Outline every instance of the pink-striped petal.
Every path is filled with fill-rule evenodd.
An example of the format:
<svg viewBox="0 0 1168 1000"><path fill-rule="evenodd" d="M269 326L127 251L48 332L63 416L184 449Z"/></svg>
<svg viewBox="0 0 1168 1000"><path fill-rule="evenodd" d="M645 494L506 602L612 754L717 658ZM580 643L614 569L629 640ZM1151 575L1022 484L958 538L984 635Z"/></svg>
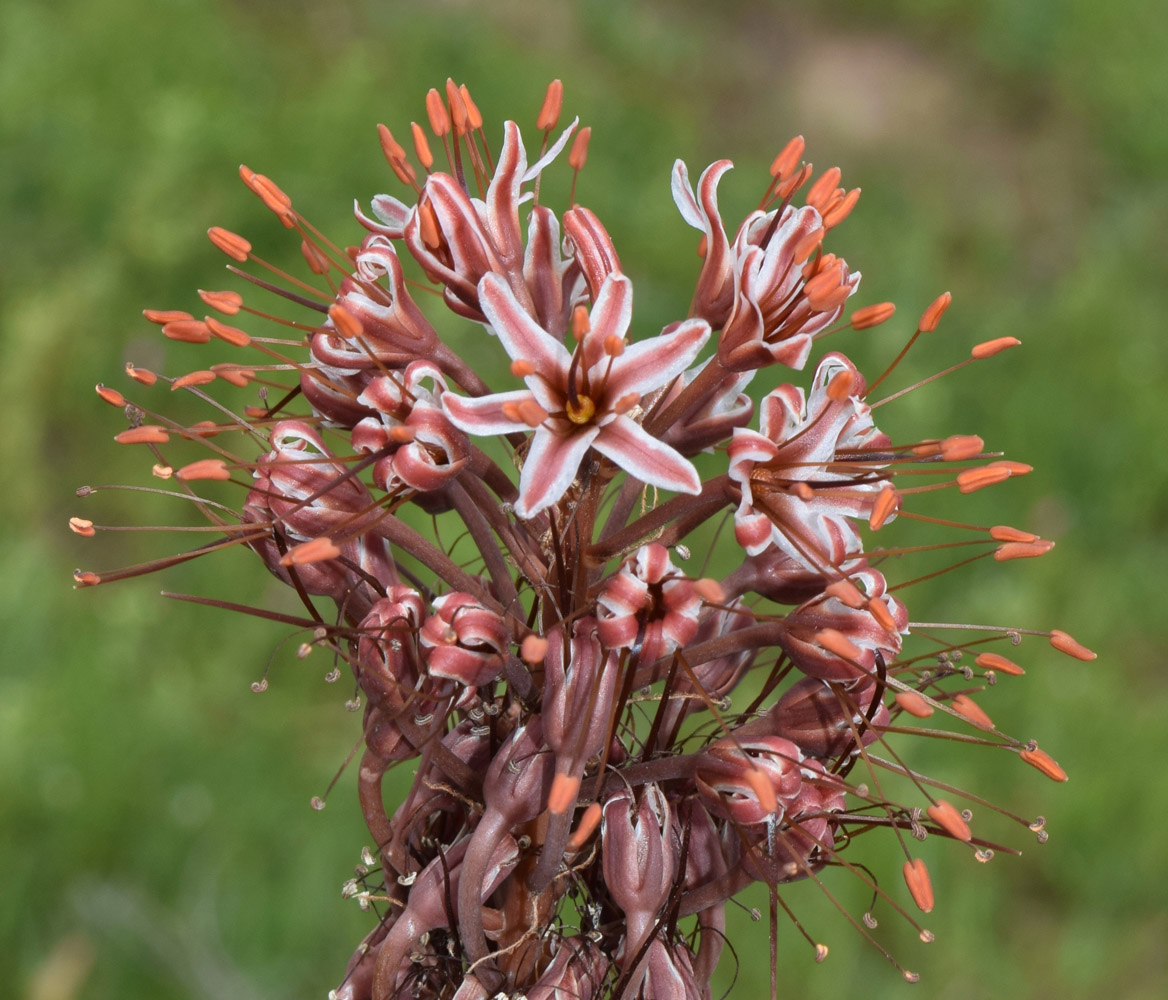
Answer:
<svg viewBox="0 0 1168 1000"><path fill-rule="evenodd" d="M481 397L461 397L448 392L441 395L441 403L444 413L455 426L468 433L478 435L506 434L519 429L526 429L526 425L511 419L504 414L504 408L509 404L519 404L533 399L532 393L525 390L493 394Z"/></svg>
<svg viewBox="0 0 1168 1000"><path fill-rule="evenodd" d="M512 359L529 362L546 380L554 382L566 381L571 358L565 347L536 323L520 304L502 276L492 273L484 276L477 287L482 310L498 336L502 345Z"/></svg>
<svg viewBox="0 0 1168 1000"><path fill-rule="evenodd" d="M542 427L535 431L521 474L518 499L515 505L515 512L520 518L527 519L559 500L575 479L580 463L588 449L600 432L601 428L589 427L569 436L563 436Z"/></svg>
<svg viewBox="0 0 1168 1000"><path fill-rule="evenodd" d="M619 415L602 427L593 444L595 449L609 458L630 475L648 484L678 492L696 494L701 492L701 482L694 466L677 451L651 435L627 416Z"/></svg>
<svg viewBox="0 0 1168 1000"><path fill-rule="evenodd" d="M606 395L612 401L629 394L643 395L664 385L688 368L710 336L710 326L705 320L689 319L682 322L675 330L632 345L613 361L606 385Z"/></svg>

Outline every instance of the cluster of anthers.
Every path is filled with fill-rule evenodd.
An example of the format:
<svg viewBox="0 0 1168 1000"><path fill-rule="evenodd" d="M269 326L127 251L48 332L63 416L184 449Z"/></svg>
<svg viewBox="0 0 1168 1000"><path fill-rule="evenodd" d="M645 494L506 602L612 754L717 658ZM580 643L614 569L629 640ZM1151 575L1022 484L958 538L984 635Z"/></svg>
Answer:
<svg viewBox="0 0 1168 1000"><path fill-rule="evenodd" d="M939 525L960 536L961 552L1003 561L1042 555L1052 544L1022 529L940 521L919 509L941 488L969 494L1031 470L988 452L976 435L894 442L873 422L876 409L909 389L874 399L897 363L870 382L838 351L810 358L827 335L889 320L888 302L844 313L861 277L822 244L858 202L834 168L813 179L798 137L777 154L760 204L730 235L716 198L728 161L711 164L693 187L681 160L672 171L672 193L684 221L699 231L700 270L688 314L653 335L633 328L633 285L600 218L574 199L591 129L559 126L562 86L554 81L538 116L535 158L510 120L495 154L467 88L450 83L425 99L429 131L412 123L413 157L381 126L382 149L409 198L375 196L360 246L341 249L324 238L270 179L241 167L242 180L298 237L310 277L294 277L256 256L245 238L215 227L208 234L235 276L304 309L299 319L277 317L232 290L199 292L211 314L146 310L167 339L221 346L240 358L174 377L128 366L142 398L99 385L97 393L129 418L116 441L144 448L167 495L205 515L217 540L184 554L113 572L77 572L78 585L111 582L231 546L247 546L300 598L302 615L209 601L302 628L302 656L316 649L351 668L364 718L359 800L373 842L344 893L378 916L333 994L336 998L709 998L729 899L753 881L770 888L772 926L780 907L822 960L827 952L792 915L783 886L842 868L871 889L872 909L851 921L869 941L875 907L890 907L930 939L898 896L928 914L934 897L919 842L944 837L987 861L1000 847L980 835L967 804L995 809L1044 838L1043 826L913 770L898 748L912 734L1009 752L1057 782L1067 776L1037 744L1000 733L977 702L980 691L1024 670L1002 652L1038 636L1078 660L1094 656L1064 632L913 622L900 595L915 581L884 576L920 546L874 546L869 539L894 519ZM852 860L856 836L880 828L903 847L903 890ZM184 426L145 400L168 385L208 404L212 418ZM564 153L573 174L569 207L559 215L539 200L541 174ZM467 326L460 355L417 304L430 292ZM417 770L405 800L385 806L382 776L405 760ZM732 519L735 544L695 568L690 546L715 551L713 528ZM508 355L510 384L488 386L477 358ZM909 343L935 329L950 301L946 293L926 308ZM975 346L958 368L1017 346L1004 336ZM286 336L259 336L235 325L239 316L283 326ZM104 529L79 516L70 525L81 536ZM774 375L751 397L745 390L763 368Z"/></svg>

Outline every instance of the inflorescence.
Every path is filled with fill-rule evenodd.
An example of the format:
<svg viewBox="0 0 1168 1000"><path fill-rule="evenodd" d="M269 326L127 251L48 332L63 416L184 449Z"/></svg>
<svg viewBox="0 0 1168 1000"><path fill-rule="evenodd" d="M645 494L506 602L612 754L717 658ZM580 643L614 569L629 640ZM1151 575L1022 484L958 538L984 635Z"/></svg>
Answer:
<svg viewBox="0 0 1168 1000"><path fill-rule="evenodd" d="M726 903L753 881L770 887L772 926L780 907L822 960L828 949L805 932L783 897L783 886L841 867L931 940L885 881L851 858L859 834L882 829L901 844L908 900L926 914L935 899L918 841L945 837L987 860L995 850L961 802L998 807L913 770L901 747L913 735L1005 750L1058 782L1067 775L1037 744L998 732L976 697L999 677L1024 673L1004 652L1037 635L1078 660L1094 656L1064 632L913 622L901 593L916 580L902 574L916 548L871 543L892 519L936 524L960 537L960 561L1038 557L1053 544L1017 528L944 522L926 513L933 491L975 492L1031 470L988 451L976 435L894 441L876 426L874 410L908 390L872 399L905 352L871 383L842 352L817 350L828 334L888 321L890 302L844 312L861 276L823 245L859 199L834 168L814 178L799 137L777 154L759 208L729 230L716 200L729 160L710 165L694 185L678 160L671 191L684 220L698 231L701 264L688 313L653 336L634 328L633 285L600 218L574 198L591 129L560 125L562 87L553 82L538 117L536 157L510 120L495 154L467 88L451 83L426 95L427 128L411 124L413 156L379 125L382 149L409 197L375 196L360 246L340 249L309 224L275 182L241 167L243 181L299 239L308 275L298 278L259 258L242 236L214 227L208 234L236 277L301 309L296 320L272 315L236 290L199 292L210 314L146 310L167 339L216 346L235 358L175 377L127 366L137 394L96 388L129 422L115 440L145 449L164 493L204 514L217 539L190 552L111 572L77 572L79 586L124 579L228 547L246 546L300 598L302 615L210 601L303 629L302 656L319 649L351 669L364 719L358 798L373 843L344 892L378 917L333 994L338 998L705 997L724 948ZM184 425L146 401L166 385L207 403L209 419ZM540 176L565 155L572 174L570 206L559 214L539 200ZM465 323L464 354L441 337L418 300L434 298ZM405 800L385 806L382 777L406 760L417 770ZM714 528L732 522L733 541L717 540L716 575L693 569L692 545L713 549ZM510 359L510 378L489 387L476 360L487 353ZM950 302L947 292L926 308L908 345L935 328ZM1003 336L975 346L959 368L1018 346ZM70 527L85 537L103 529L77 516ZM284 328L279 337L254 334L258 319ZM1044 837L1043 822L1000 812ZM871 911L851 922L870 941Z"/></svg>

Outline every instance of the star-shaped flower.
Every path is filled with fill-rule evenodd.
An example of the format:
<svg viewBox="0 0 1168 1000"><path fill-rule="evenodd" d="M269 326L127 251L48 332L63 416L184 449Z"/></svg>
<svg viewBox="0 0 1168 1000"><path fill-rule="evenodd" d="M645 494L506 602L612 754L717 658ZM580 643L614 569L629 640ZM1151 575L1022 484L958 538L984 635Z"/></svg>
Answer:
<svg viewBox="0 0 1168 1000"><path fill-rule="evenodd" d="M626 276L612 273L604 279L589 318L589 327L570 354L561 341L534 322L502 277L492 273L483 277L477 290L482 309L513 361L512 371L523 377L529 389L470 398L444 393L441 406L454 425L473 435L503 434L526 428L535 429L523 468L515 511L522 518L529 518L558 501L568 490L588 449L592 447L632 476L648 484L677 492L700 493L700 480L692 464L673 448L650 434L629 414L645 395L667 384L690 365L711 333L705 320L688 319L648 340L626 347L625 338L632 312L632 284Z"/></svg>

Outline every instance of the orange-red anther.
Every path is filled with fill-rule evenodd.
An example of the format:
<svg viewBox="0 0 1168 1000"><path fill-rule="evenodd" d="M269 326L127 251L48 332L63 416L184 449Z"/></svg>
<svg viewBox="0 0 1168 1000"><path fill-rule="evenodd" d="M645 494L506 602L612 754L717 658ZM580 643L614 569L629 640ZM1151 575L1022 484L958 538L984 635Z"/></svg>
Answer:
<svg viewBox="0 0 1168 1000"><path fill-rule="evenodd" d="M213 244L226 255L239 262L245 262L252 249L250 242L238 235L220 227L211 227L207 232L208 237Z"/></svg>
<svg viewBox="0 0 1168 1000"><path fill-rule="evenodd" d="M535 369L531 362L520 359L511 362L510 369L513 376L520 378L525 378L535 373Z"/></svg>
<svg viewBox="0 0 1168 1000"><path fill-rule="evenodd" d="M826 390L828 398L837 403L845 403L850 397L855 386L855 375L850 371L845 369L837 373L830 381Z"/></svg>
<svg viewBox="0 0 1168 1000"><path fill-rule="evenodd" d="M772 814L776 812L778 808L777 796L771 781L759 770L753 767L745 772L745 779L754 792L760 804L766 812Z"/></svg>
<svg viewBox="0 0 1168 1000"><path fill-rule="evenodd" d="M76 584L83 587L88 586L95 586L101 583L101 576L95 572L76 570L73 575Z"/></svg>
<svg viewBox="0 0 1168 1000"><path fill-rule="evenodd" d="M964 461L981 454L984 448L984 441L977 435L954 435L940 441L940 455L946 461Z"/></svg>
<svg viewBox="0 0 1168 1000"><path fill-rule="evenodd" d="M253 370L240 367L230 363L220 363L212 366L212 370L222 379L230 384L241 388L245 387L256 377Z"/></svg>
<svg viewBox="0 0 1168 1000"><path fill-rule="evenodd" d="M854 609L858 609L864 606L866 599L861 591L850 581L846 579L839 579L828 585L824 590L824 596L838 600L846 606Z"/></svg>
<svg viewBox="0 0 1168 1000"><path fill-rule="evenodd" d="M1002 542L1032 542L1038 540L1038 535L1005 525L1000 525L989 528L989 534L992 539Z"/></svg>
<svg viewBox="0 0 1168 1000"><path fill-rule="evenodd" d="M208 438L213 437L222 432L224 428L217 424L212 420L204 420L193 423L186 429L188 434L200 438Z"/></svg>
<svg viewBox="0 0 1168 1000"><path fill-rule="evenodd" d="M171 478L175 471L169 466L157 463L152 466L152 474L156 477L165 480Z"/></svg>
<svg viewBox="0 0 1168 1000"><path fill-rule="evenodd" d="M123 431L115 436L115 441L120 444L136 444L140 443L161 444L169 441L169 435L164 427L157 425L142 425Z"/></svg>
<svg viewBox="0 0 1168 1000"><path fill-rule="evenodd" d="M827 169L808 191L805 200L807 205L814 207L822 214L827 204L828 199L836 192L841 176L841 171L837 166Z"/></svg>
<svg viewBox="0 0 1168 1000"><path fill-rule="evenodd" d="M919 718L927 718L934 714L934 708L925 697L915 691L901 691L896 694L895 699L898 706L910 715Z"/></svg>
<svg viewBox="0 0 1168 1000"><path fill-rule="evenodd" d="M483 121L481 113L472 98L466 85L463 84L459 86L459 92L462 98L467 114L467 121L468 125L471 130L477 130L482 128Z"/></svg>
<svg viewBox="0 0 1168 1000"><path fill-rule="evenodd" d="M302 240L300 247L302 255L312 273L319 275L325 274L329 269L330 263L324 254L306 240Z"/></svg>
<svg viewBox="0 0 1168 1000"><path fill-rule="evenodd" d="M99 397L111 405L118 407L124 407L126 403L124 396L118 391L98 383L95 389Z"/></svg>
<svg viewBox="0 0 1168 1000"><path fill-rule="evenodd" d="M1011 475L1011 469L998 467L992 464L987 466L965 469L957 475L956 480L960 493L967 494L1007 480Z"/></svg>
<svg viewBox="0 0 1168 1000"><path fill-rule="evenodd" d="M69 518L69 527L75 533L83 537L93 537L96 532L92 521L84 518L76 517Z"/></svg>
<svg viewBox="0 0 1168 1000"><path fill-rule="evenodd" d="M885 600L881 598L874 598L868 602L867 608L874 620L890 635L896 635L899 631Z"/></svg>
<svg viewBox="0 0 1168 1000"><path fill-rule="evenodd" d="M805 502L811 502L815 497L815 490L809 483L802 481L797 481L790 484L788 488L790 494Z"/></svg>
<svg viewBox="0 0 1168 1000"><path fill-rule="evenodd" d="M971 840L971 831L967 823L956 807L946 800L938 800L938 802L928 807L926 812L930 819L956 839L967 842Z"/></svg>
<svg viewBox="0 0 1168 1000"><path fill-rule="evenodd" d="M1003 459L990 463L988 467L998 469L1003 469L1007 471L1012 475L1023 475L1028 474L1033 471L1033 466L1028 464L1016 461Z"/></svg>
<svg viewBox="0 0 1168 1000"><path fill-rule="evenodd" d="M460 91L452 79L448 78L446 82L446 92L451 119L456 135L462 135L466 133L468 125L468 113Z"/></svg>
<svg viewBox="0 0 1168 1000"><path fill-rule="evenodd" d="M624 353L625 347L625 342L623 338L614 334L610 334L604 338L603 346L605 354L610 357L619 357Z"/></svg>
<svg viewBox="0 0 1168 1000"><path fill-rule="evenodd" d="M809 258L817 249L823 241L826 235L826 229L820 226L803 237L793 248L793 262L800 265Z"/></svg>
<svg viewBox="0 0 1168 1000"><path fill-rule="evenodd" d="M831 204L823 214L823 224L825 228L829 229L839 225L849 215L856 205L861 194L861 188L854 188L838 200Z"/></svg>
<svg viewBox="0 0 1168 1000"><path fill-rule="evenodd" d="M206 323L200 320L190 319L170 321L161 327L163 335L172 340L183 342L199 344L207 343L210 339L211 335Z"/></svg>
<svg viewBox="0 0 1168 1000"><path fill-rule="evenodd" d="M943 314L949 306L952 300L951 292L946 291L936 298L925 310L918 325L918 330L923 333L935 331Z"/></svg>
<svg viewBox="0 0 1168 1000"><path fill-rule="evenodd" d="M934 906L934 896L928 871L923 859L918 858L904 862L903 873L907 887L914 902L923 913L930 913Z"/></svg>
<svg viewBox="0 0 1168 1000"><path fill-rule="evenodd" d="M828 627L815 633L814 639L824 649L846 660L854 661L859 659L861 655L860 649L840 631Z"/></svg>
<svg viewBox="0 0 1168 1000"><path fill-rule="evenodd" d="M434 159L427 140L423 130L416 122L411 122L411 128L416 154L424 169L428 170L433 165Z"/></svg>
<svg viewBox="0 0 1168 1000"><path fill-rule="evenodd" d="M1068 780L1068 775L1050 755L1036 747L1032 750L1028 749L1020 751L1021 759L1037 769L1053 781L1064 782Z"/></svg>
<svg viewBox="0 0 1168 1000"><path fill-rule="evenodd" d="M179 377L174 380L171 385L172 391L188 387L208 384L214 381L217 376L215 372L210 370L199 370Z"/></svg>
<svg viewBox="0 0 1168 1000"><path fill-rule="evenodd" d="M246 332L238 328L223 323L208 315L204 321L210 332L215 336L234 346L243 347L250 344L251 338Z"/></svg>
<svg viewBox="0 0 1168 1000"><path fill-rule="evenodd" d="M125 370L128 376L143 385L150 386L154 384L157 380L157 375L153 372L143 368L138 368L127 362Z"/></svg>
<svg viewBox="0 0 1168 1000"><path fill-rule="evenodd" d="M189 464L177 470L175 474L176 478L182 481L210 480L225 481L230 479L230 472L222 459L204 459Z"/></svg>
<svg viewBox="0 0 1168 1000"><path fill-rule="evenodd" d="M520 646L520 654L523 661L531 665L542 663L546 655L549 644L547 639L534 634L530 634L524 638Z"/></svg>
<svg viewBox="0 0 1168 1000"><path fill-rule="evenodd" d="M280 563L285 566L304 565L325 561L337 558L341 555L341 551L328 536L322 536L298 545L292 548L282 556Z"/></svg>
<svg viewBox="0 0 1168 1000"><path fill-rule="evenodd" d="M726 595L722 586L717 580L707 577L697 579L693 583L694 590L705 602L713 604L720 604L725 601Z"/></svg>
<svg viewBox="0 0 1168 1000"><path fill-rule="evenodd" d="M554 777L548 797L547 808L549 813L556 815L563 814L575 805L581 783L580 778L557 772Z"/></svg>
<svg viewBox="0 0 1168 1000"><path fill-rule="evenodd" d="M569 153L568 162L570 167L576 171L582 170L586 162L588 149L591 133L591 126L587 126L580 129L575 136Z"/></svg>
<svg viewBox="0 0 1168 1000"><path fill-rule="evenodd" d="M895 312L895 303L885 302L864 307L855 311L851 316L850 324L854 330L861 330L873 327L881 324L888 320Z"/></svg>
<svg viewBox="0 0 1168 1000"><path fill-rule="evenodd" d="M554 79L548 86L543 103L537 119L536 128L542 131L546 131L554 128L558 122L562 107L563 87L561 79Z"/></svg>
<svg viewBox="0 0 1168 1000"><path fill-rule="evenodd" d="M425 101L426 110L431 129L438 138L442 138L450 132L450 118L445 103L437 89L431 88L427 93Z"/></svg>
<svg viewBox="0 0 1168 1000"><path fill-rule="evenodd" d="M1009 561L1014 559L1038 557L1048 552L1054 547L1055 543L1050 540L1039 539L1032 542L1007 542L1000 545L994 551L993 558L997 561Z"/></svg>
<svg viewBox="0 0 1168 1000"><path fill-rule="evenodd" d="M239 168L240 177L248 188L259 197L266 207L278 217L285 227L292 228L294 214L290 197L269 178L250 170L246 165L241 164Z"/></svg>
<svg viewBox="0 0 1168 1000"><path fill-rule="evenodd" d="M577 305L573 311L571 323L571 329L573 337L576 341L580 342L590 330L590 318L588 310L584 305Z"/></svg>
<svg viewBox="0 0 1168 1000"><path fill-rule="evenodd" d="M884 525L899 506L900 502L900 496L892 487L886 486L876 498L869 519L869 526L873 531L878 530Z"/></svg>
<svg viewBox="0 0 1168 1000"><path fill-rule="evenodd" d="M1019 676L1025 673L1023 668L1007 658L996 653L986 652L978 655L975 659L977 666L987 670L992 670L1014 676Z"/></svg>
<svg viewBox="0 0 1168 1000"><path fill-rule="evenodd" d="M383 124L378 124L377 128L380 142L383 152L388 162L403 161L406 155L404 148L396 141L388 127Z"/></svg>
<svg viewBox="0 0 1168 1000"><path fill-rule="evenodd" d="M976 345L971 349L971 357L976 360L986 359L1021 344L1018 338L1008 336L993 339Z"/></svg>
<svg viewBox="0 0 1168 1000"><path fill-rule="evenodd" d="M416 210L418 215L421 235L426 246L432 249L437 249L441 244L441 236L439 232L436 214L428 199L421 199L417 204Z"/></svg>
<svg viewBox="0 0 1168 1000"><path fill-rule="evenodd" d="M1078 642L1066 632L1059 630L1053 630L1050 634L1050 645L1057 650L1082 661L1091 661L1097 658L1096 653Z"/></svg>
<svg viewBox="0 0 1168 1000"><path fill-rule="evenodd" d="M922 442L912 447L911 451L915 457L924 458L934 457L940 455L941 447L941 443L939 440L931 439L922 441Z"/></svg>
<svg viewBox="0 0 1168 1000"><path fill-rule="evenodd" d="M194 319L191 313L179 310L166 310L144 309L142 312L144 317L151 322L160 325L164 325L174 322Z"/></svg>
<svg viewBox="0 0 1168 1000"><path fill-rule="evenodd" d="M798 167L805 148L805 141L801 134L791 139L776 156L770 167L770 175L777 180L782 181L790 177Z"/></svg>
<svg viewBox="0 0 1168 1000"><path fill-rule="evenodd" d="M236 291L208 291L199 289L198 294L206 305L226 315L236 315L242 306L242 296Z"/></svg>
<svg viewBox="0 0 1168 1000"><path fill-rule="evenodd" d="M328 315L338 333L343 337L350 339L358 338L363 334L363 327L361 321L341 304L335 303L328 309Z"/></svg>
<svg viewBox="0 0 1168 1000"><path fill-rule="evenodd" d="M602 808L598 802L591 802L586 809L576 829L572 834L567 844L567 851L576 853L588 841L599 825L602 817Z"/></svg>
<svg viewBox="0 0 1168 1000"><path fill-rule="evenodd" d="M989 729L995 728L989 716L967 694L958 694L952 698L950 704L954 710L979 726Z"/></svg>

